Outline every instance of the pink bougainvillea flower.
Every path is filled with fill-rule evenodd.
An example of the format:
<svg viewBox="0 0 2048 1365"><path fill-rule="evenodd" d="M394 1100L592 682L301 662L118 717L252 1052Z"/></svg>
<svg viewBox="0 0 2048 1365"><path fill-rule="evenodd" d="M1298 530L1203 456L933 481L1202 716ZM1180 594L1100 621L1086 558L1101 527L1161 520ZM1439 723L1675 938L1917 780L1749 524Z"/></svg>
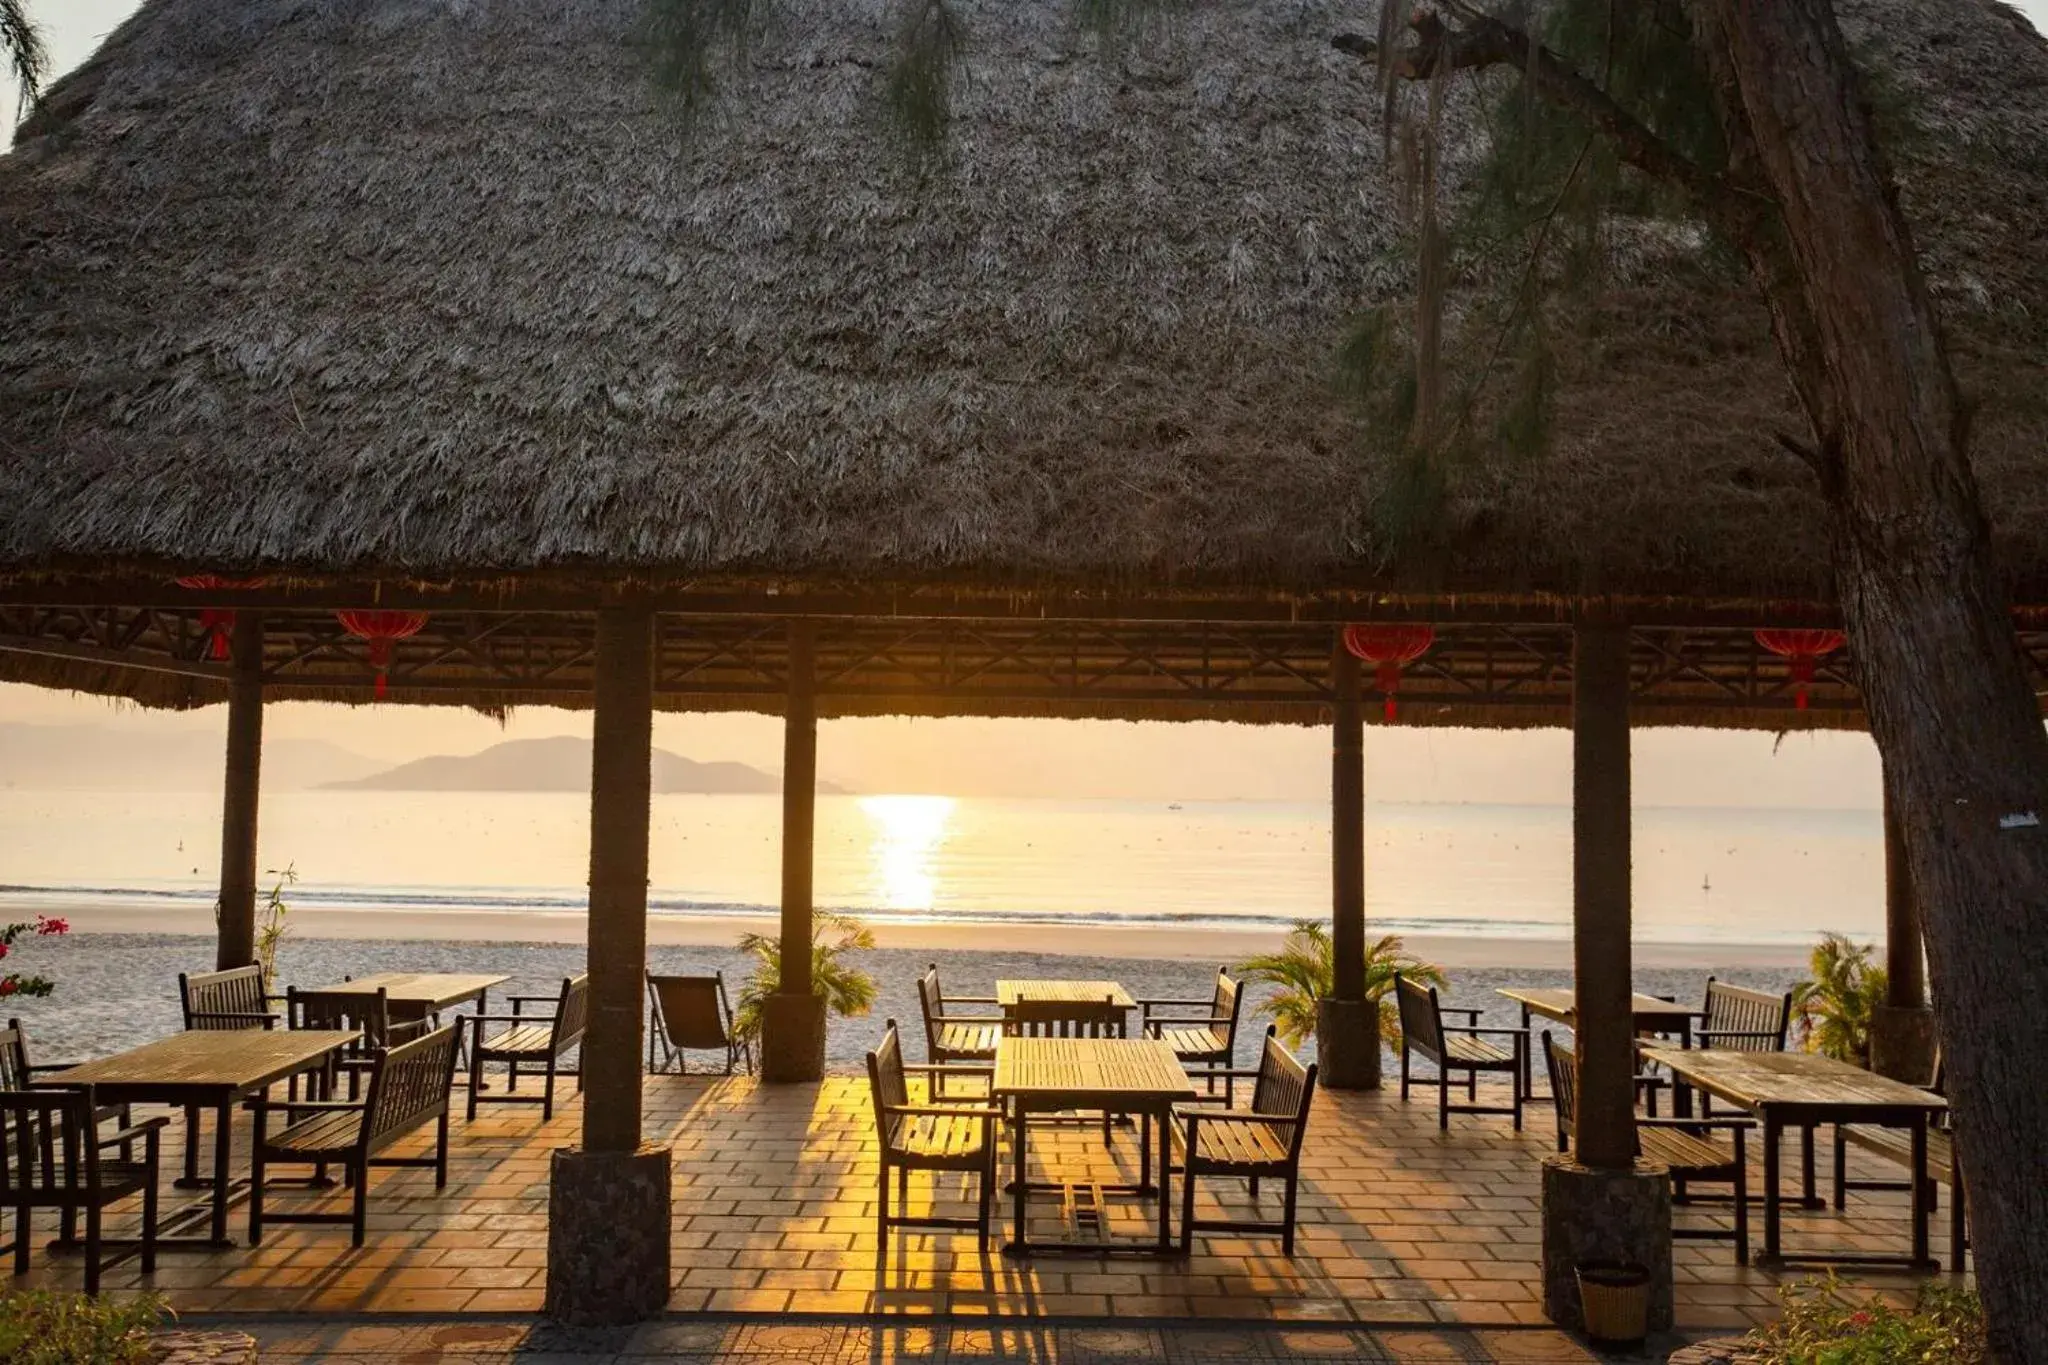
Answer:
<svg viewBox="0 0 2048 1365"><path fill-rule="evenodd" d="M0 978L0 997L8 996L17 992L20 986L19 978L15 976Z"/></svg>
<svg viewBox="0 0 2048 1365"><path fill-rule="evenodd" d="M59 917L48 917L39 915L36 924L36 934L41 935L61 935L69 932L70 927L67 919Z"/></svg>

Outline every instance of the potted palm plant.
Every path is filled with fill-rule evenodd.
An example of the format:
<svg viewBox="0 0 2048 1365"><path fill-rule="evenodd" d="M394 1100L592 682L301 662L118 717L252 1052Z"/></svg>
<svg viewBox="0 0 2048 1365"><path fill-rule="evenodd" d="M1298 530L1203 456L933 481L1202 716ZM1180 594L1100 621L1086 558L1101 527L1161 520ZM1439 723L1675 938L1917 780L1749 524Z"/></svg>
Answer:
<svg viewBox="0 0 2048 1365"><path fill-rule="evenodd" d="M1273 1020L1283 1041L1296 1048L1319 1033L1320 1004L1334 991L1334 957L1329 928L1318 919L1297 920L1277 952L1252 958L1243 964L1239 973L1245 980L1274 986L1278 990L1259 1005L1258 1012ZM1378 1007L1380 1039L1398 1048L1401 1034L1397 1004L1392 998L1393 982L1397 972L1415 981L1442 988L1449 984L1443 969L1407 954L1400 936L1387 935L1366 946L1365 999Z"/></svg>
<svg viewBox="0 0 2048 1365"><path fill-rule="evenodd" d="M871 1009L879 988L873 977L844 959L851 951L872 949L877 945L872 930L856 917L833 913L817 914L812 931L812 987L830 1013L845 1017L864 1015ZM766 1002L781 988L781 940L769 935L749 933L740 936L739 947L753 956L757 964L740 989L734 1020L735 1033L749 1042L758 1042ZM824 1040L822 1032L816 1041L822 1055ZM821 1054L814 1072L823 1068Z"/></svg>
<svg viewBox="0 0 2048 1365"><path fill-rule="evenodd" d="M1877 1009L1885 1002L1888 982L1884 967L1871 963L1872 946L1856 944L1840 933L1828 932L1812 951L1809 965L1813 977L1793 987L1793 1005L1799 1036L1807 1050L1869 1068L1871 1023Z"/></svg>

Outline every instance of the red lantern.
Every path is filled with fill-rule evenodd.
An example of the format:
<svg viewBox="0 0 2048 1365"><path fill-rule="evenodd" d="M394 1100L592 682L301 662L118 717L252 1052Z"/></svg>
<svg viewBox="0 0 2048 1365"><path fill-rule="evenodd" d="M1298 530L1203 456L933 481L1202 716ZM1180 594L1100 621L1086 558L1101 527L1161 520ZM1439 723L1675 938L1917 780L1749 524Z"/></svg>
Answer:
<svg viewBox="0 0 2048 1365"><path fill-rule="evenodd" d="M1387 721L1395 721L1397 712L1396 697L1403 666L1422 656L1435 642L1434 626L1413 624L1354 624L1344 627L1343 638L1345 646L1353 655L1376 666L1375 685L1385 696L1384 714Z"/></svg>
<svg viewBox="0 0 2048 1365"><path fill-rule="evenodd" d="M1839 650L1846 642L1846 635L1841 631L1825 629L1761 629L1754 632L1757 643L1767 650L1788 660L1788 672L1795 689L1795 706L1801 711L1808 709L1810 687L1816 678L1818 660Z"/></svg>
<svg viewBox="0 0 2048 1365"><path fill-rule="evenodd" d="M200 628L208 643L208 657L218 661L225 661L231 656L230 643L237 615L232 609L204 608L200 618ZM196 591L253 589L264 586L268 581L262 578L234 579L212 574L200 574L176 578L177 586Z"/></svg>
<svg viewBox="0 0 2048 1365"><path fill-rule="evenodd" d="M351 635L367 641L370 662L376 671L374 696L380 701L387 696L388 671L393 657L395 641L416 635L428 622L426 613L392 610L342 610L335 613L341 624Z"/></svg>

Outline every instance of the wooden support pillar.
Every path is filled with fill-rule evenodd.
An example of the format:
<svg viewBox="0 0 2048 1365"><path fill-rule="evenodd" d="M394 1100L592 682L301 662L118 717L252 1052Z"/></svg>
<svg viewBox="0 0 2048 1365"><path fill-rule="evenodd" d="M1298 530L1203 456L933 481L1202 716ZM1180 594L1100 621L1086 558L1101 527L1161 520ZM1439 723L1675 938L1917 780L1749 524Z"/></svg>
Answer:
<svg viewBox="0 0 2048 1365"><path fill-rule="evenodd" d="M1603 613L1582 615L1575 629L1573 662L1575 1043L1580 1072L1571 1152L1545 1158L1542 1177L1542 1260L1545 1312L1554 1322L1574 1331L1584 1325L1576 1270L1597 1261L1641 1266L1649 1275L1648 1329L1669 1328L1674 1310L1669 1169L1635 1156L1635 1064L1632 1001L1630 697L1629 634L1622 622Z"/></svg>
<svg viewBox="0 0 2048 1365"><path fill-rule="evenodd" d="M1375 1089L1380 1081L1380 1044L1377 1006L1366 1000L1364 882L1364 738L1360 660L1345 647L1340 629L1332 646L1332 928L1333 978L1331 996L1318 1004L1318 1056L1325 1085L1341 1089Z"/></svg>
<svg viewBox="0 0 2048 1365"><path fill-rule="evenodd" d="M262 741L264 624L261 615L245 610L237 612L231 638L231 676L226 743L216 969L225 970L255 963L255 908L257 895L260 765Z"/></svg>
<svg viewBox="0 0 2048 1365"><path fill-rule="evenodd" d="M1913 885L1904 847L1904 813L1899 809L1890 781L1885 781L1883 814L1886 884L1886 1000L1873 1011L1870 1030L1872 1069L1880 1074L1912 1084L1927 1084L1934 1075L1937 1034L1928 992L1919 901Z"/></svg>
<svg viewBox="0 0 2048 1365"><path fill-rule="evenodd" d="M643 1320L664 1313L671 1290L672 1155L666 1145L642 1143L641 1061L643 1033L654 645L654 617L647 608L607 607L596 618L588 936L589 1014L579 1063L584 1094L582 1147L556 1149L551 1156L545 1311L552 1317L576 1324L617 1324Z"/></svg>
<svg viewBox="0 0 2048 1365"><path fill-rule="evenodd" d="M585 1096L583 1139L585 1150L629 1152L638 1148L641 1135L640 1060L644 1039L651 760L653 617L642 608L608 608L597 618L593 718L588 946L590 1009L583 1063Z"/></svg>
<svg viewBox="0 0 2048 1365"><path fill-rule="evenodd" d="M785 711L785 752L783 778L782 898L780 921L781 972L777 992L764 1003L760 1075L768 1082L815 1081L823 1076L825 1036L825 1002L815 994L812 973L814 847L817 734L814 622L798 619L788 623L789 682Z"/></svg>
<svg viewBox="0 0 2048 1365"><path fill-rule="evenodd" d="M1576 1008L1575 1034L1580 1073L1574 1151L1580 1164L1597 1169L1628 1169L1634 1164L1634 1040L1632 998L1630 701L1627 630L1622 625L1606 622L1578 625L1574 643L1574 953Z"/></svg>

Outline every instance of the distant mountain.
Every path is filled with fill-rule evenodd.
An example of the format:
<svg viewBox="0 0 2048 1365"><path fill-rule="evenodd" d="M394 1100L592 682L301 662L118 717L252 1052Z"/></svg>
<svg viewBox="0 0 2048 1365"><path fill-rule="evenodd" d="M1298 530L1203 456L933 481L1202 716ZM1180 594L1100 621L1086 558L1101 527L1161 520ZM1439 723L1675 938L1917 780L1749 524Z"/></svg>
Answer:
<svg viewBox="0 0 2048 1365"><path fill-rule="evenodd" d="M332 790L587 792L591 773L590 741L575 736L503 742L470 756L439 755L416 760L365 777L323 784ZM739 762L700 762L657 748L652 754L652 786L657 794L730 794L773 793L781 790L780 776ZM840 787L820 781L820 793L841 794Z"/></svg>
<svg viewBox="0 0 2048 1365"><path fill-rule="evenodd" d="M226 740L220 726L151 732L89 724L55 725L0 721L0 788L23 790L156 791L219 792L223 779ZM301 790L323 783L360 777L379 768L379 762L324 740L279 738L265 741L261 759L261 780L268 791Z"/></svg>

